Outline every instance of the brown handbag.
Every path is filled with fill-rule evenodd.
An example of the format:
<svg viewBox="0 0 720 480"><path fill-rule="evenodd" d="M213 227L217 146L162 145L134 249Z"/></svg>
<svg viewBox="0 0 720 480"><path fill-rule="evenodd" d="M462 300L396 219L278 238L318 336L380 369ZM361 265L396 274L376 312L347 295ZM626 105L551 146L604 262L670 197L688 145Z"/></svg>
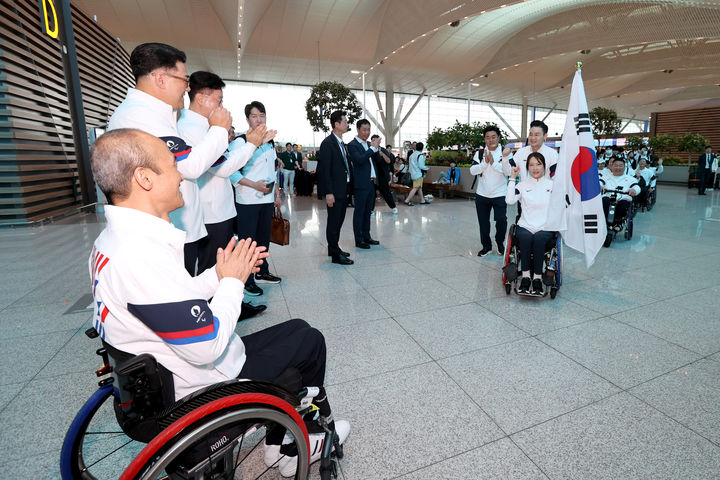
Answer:
<svg viewBox="0 0 720 480"><path fill-rule="evenodd" d="M272 218L270 242L280 245L289 245L290 241L290 225L288 220L283 218L279 208L276 207Z"/></svg>

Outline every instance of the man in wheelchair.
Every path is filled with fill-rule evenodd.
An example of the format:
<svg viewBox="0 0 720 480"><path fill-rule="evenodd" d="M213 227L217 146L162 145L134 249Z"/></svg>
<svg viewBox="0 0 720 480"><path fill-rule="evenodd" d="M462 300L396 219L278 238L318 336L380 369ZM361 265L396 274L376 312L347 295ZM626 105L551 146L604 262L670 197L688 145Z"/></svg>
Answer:
<svg viewBox="0 0 720 480"><path fill-rule="evenodd" d="M554 238L555 232L541 230L547 218L553 182L545 176L545 158L540 152L531 152L527 158L526 165L527 177L515 186L515 180L520 172L520 167L516 166L512 169L506 195L506 204L511 205L519 201L522 203L522 213L514 233L519 243L522 276L518 293L538 295L543 295L543 283L542 279L544 255L547 244Z"/></svg>
<svg viewBox="0 0 720 480"><path fill-rule="evenodd" d="M622 220L626 218L633 199L636 195L640 194L641 190L637 180L634 176L625 173L625 158L612 156L611 159L611 167L612 175L604 176L600 177L600 183L603 194L602 202L605 215L607 220L610 204L610 196L614 190L617 197L617 204L615 212L615 216L616 220ZM624 193L616 193L620 191Z"/></svg>
<svg viewBox="0 0 720 480"><path fill-rule="evenodd" d="M226 248L217 250L217 265L194 278L189 275L183 265L184 232L175 228L169 221L169 213L184 204L179 185L183 178L177 169L175 158L163 141L139 130L119 129L104 134L95 142L91 161L94 178L109 202L105 209L107 225L95 242L89 262L95 306L94 327L111 350L135 356L149 353L172 374L175 400L209 386L240 377L286 385L281 379L293 371L298 377L296 385L320 387L313 402L328 421L326 425L335 432L340 444L348 437L350 427L347 421L332 421L329 404L323 388L326 362L326 347L323 335L300 319L291 320L241 338L234 332L243 299L244 282L269 255L251 239L231 240ZM278 467L283 476L296 475L297 455L282 449L283 432L266 437L264 448L265 464ZM311 428L312 420L306 420L310 434L311 463L320 458L323 428Z"/></svg>

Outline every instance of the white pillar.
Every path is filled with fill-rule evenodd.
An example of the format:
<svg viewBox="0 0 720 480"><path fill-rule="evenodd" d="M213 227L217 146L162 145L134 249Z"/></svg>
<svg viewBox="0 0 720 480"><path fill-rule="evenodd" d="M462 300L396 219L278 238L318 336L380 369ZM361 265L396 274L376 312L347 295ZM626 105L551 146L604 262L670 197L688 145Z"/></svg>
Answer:
<svg viewBox="0 0 720 480"><path fill-rule="evenodd" d="M470 124L471 104L471 84L472 83L468 82L468 87L467 108L467 123Z"/></svg>

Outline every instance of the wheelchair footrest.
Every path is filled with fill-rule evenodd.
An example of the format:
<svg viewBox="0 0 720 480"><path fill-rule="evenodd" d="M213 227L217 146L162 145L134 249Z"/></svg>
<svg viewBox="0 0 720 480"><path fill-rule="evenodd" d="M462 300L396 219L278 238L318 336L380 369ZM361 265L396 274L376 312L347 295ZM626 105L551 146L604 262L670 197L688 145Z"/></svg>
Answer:
<svg viewBox="0 0 720 480"><path fill-rule="evenodd" d="M551 286L555 284L555 272L553 271L548 271L542 276L543 284L547 286Z"/></svg>

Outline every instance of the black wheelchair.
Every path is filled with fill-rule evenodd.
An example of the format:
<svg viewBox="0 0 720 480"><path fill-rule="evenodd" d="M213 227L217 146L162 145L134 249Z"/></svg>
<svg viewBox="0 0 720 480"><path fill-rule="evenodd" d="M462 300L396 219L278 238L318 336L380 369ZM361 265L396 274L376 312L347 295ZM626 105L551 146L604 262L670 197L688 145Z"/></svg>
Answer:
<svg viewBox="0 0 720 480"><path fill-rule="evenodd" d="M627 202L628 204L627 213L624 215L617 215L616 210L619 202L618 195L626 195L629 193L618 189L619 190L605 190L605 193L610 193L609 197L609 207L606 220L607 228L606 238L603 244L604 247L609 247L616 236L622 232L625 239L631 240L633 232L633 221L635 213L634 201Z"/></svg>
<svg viewBox="0 0 720 480"><path fill-rule="evenodd" d="M320 415L312 401L319 391L317 387L301 388L298 371L288 370L282 375L287 381L272 383L251 380L233 379L203 388L175 402L173 375L148 354L134 356L120 351L103 342L103 347L96 352L102 359L102 367L95 373L100 379L99 388L82 407L71 424L62 445L60 467L63 480L121 479L218 480L258 478L272 471L277 462L268 466L263 447L266 437L281 435L283 451L291 455L297 454L297 468L293 478L307 480L309 473L309 436L305 420L311 418L326 431L320 461L320 475L323 480L337 478L337 460L343 456L342 446L327 417ZM98 337L97 332L92 328L85 332L91 338Z"/></svg>
<svg viewBox="0 0 720 480"><path fill-rule="evenodd" d="M559 289L562 284L562 265L563 257L561 236L556 232L546 245L543 263L542 281L545 286L542 295L535 294L530 292L523 292L519 290L518 280L521 276L519 243L516 236L517 223L510 227L508 238L508 244L506 250L504 262L502 279L506 294L509 295L512 290L519 295L538 297L550 295L551 299L555 298ZM531 271L531 276L535 273Z"/></svg>

